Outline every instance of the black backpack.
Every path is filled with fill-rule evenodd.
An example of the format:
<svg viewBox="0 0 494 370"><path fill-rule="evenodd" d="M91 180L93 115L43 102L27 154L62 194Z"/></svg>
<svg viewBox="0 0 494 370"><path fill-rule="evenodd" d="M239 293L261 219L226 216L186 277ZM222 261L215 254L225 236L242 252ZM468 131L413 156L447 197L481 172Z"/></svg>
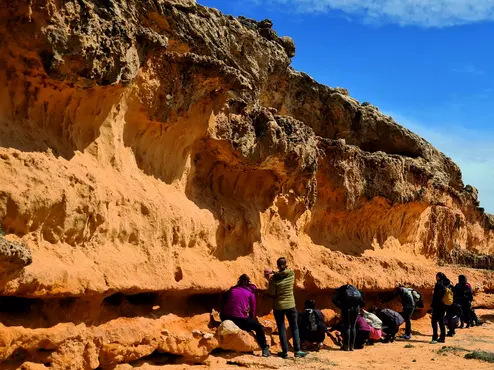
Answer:
<svg viewBox="0 0 494 370"><path fill-rule="evenodd" d="M310 331L314 332L318 330L319 324L319 319L314 309L306 309L305 312L306 322L304 323L307 330Z"/></svg>
<svg viewBox="0 0 494 370"><path fill-rule="evenodd" d="M351 308L359 305L362 306L363 304L362 296L360 292L357 288L350 284L346 284L337 289L333 298L333 302L338 308L342 309L347 308Z"/></svg>

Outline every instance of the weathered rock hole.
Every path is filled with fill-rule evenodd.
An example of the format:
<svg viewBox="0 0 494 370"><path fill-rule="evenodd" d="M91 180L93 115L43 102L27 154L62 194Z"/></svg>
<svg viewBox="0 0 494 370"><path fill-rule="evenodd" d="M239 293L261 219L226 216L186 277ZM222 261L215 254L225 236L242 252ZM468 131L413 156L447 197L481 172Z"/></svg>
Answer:
<svg viewBox="0 0 494 370"><path fill-rule="evenodd" d="M180 282L183 278L183 272L181 268L181 267L178 266L175 271L174 277L176 282Z"/></svg>
<svg viewBox="0 0 494 370"><path fill-rule="evenodd" d="M185 359L181 356L169 353L164 352L160 352L155 350L152 354L144 357L138 360L130 362L129 364L134 367L139 367L146 364L147 365L162 366L164 365L183 364Z"/></svg>
<svg viewBox="0 0 494 370"><path fill-rule="evenodd" d="M28 313L30 310L32 305L37 304L42 301L39 299L35 299L19 297L11 296L4 296L0 298L0 312L11 313Z"/></svg>
<svg viewBox="0 0 494 370"><path fill-rule="evenodd" d="M121 293L117 293L110 296L104 298L103 302L109 305L114 306L118 306L123 303L125 296Z"/></svg>
<svg viewBox="0 0 494 370"><path fill-rule="evenodd" d="M132 295L125 295L119 292L112 295L108 297L104 298L104 302L112 306L118 306L122 305L125 301L132 305L140 306L143 305L148 306L153 305L157 302L158 298L158 293L140 293Z"/></svg>

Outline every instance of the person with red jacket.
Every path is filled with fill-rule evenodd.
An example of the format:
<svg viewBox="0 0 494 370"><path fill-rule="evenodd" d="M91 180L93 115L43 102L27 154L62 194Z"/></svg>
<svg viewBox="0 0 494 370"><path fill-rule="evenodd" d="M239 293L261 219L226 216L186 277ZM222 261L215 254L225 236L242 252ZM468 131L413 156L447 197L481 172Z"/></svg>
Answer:
<svg viewBox="0 0 494 370"><path fill-rule="evenodd" d="M270 354L269 347L267 344L263 326L259 322L256 318L256 300L255 293L257 289L255 285L251 284L249 276L244 274L239 277L237 285L231 288L225 295L222 304L221 312L220 316L222 321L230 320L234 323L241 329L248 332L253 331L256 333L256 339L262 351L262 356L267 358Z"/></svg>

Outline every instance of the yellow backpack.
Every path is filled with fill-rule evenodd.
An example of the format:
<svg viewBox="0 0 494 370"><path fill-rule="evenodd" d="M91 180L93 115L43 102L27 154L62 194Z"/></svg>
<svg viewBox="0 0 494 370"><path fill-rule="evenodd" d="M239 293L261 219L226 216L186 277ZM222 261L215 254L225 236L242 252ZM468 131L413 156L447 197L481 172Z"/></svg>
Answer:
<svg viewBox="0 0 494 370"><path fill-rule="evenodd" d="M445 292L442 299L443 304L444 304L447 306L449 306L453 304L454 296L452 289L450 287L446 287L445 290Z"/></svg>

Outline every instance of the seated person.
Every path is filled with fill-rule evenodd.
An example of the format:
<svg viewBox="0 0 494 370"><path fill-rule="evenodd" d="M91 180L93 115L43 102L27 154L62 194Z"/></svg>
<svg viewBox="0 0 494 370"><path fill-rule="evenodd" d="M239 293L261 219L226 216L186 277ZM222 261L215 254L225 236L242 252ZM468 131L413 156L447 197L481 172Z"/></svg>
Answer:
<svg viewBox="0 0 494 370"><path fill-rule="evenodd" d="M324 316L321 311L315 308L315 301L311 300L306 300L304 304L304 311L298 314L298 324L299 328L300 338L302 342L314 343L318 344L316 350L320 349L325 338L326 333L328 329L324 321Z"/></svg>
<svg viewBox="0 0 494 370"><path fill-rule="evenodd" d="M263 327L256 318L256 299L255 294L256 290L256 286L250 283L250 279L248 275L244 274L239 277L237 285L233 287L224 295L222 305L220 317L222 321L230 320L234 323L241 329L248 332L254 331L256 335L256 339L262 351L262 356L267 357L271 355L268 347Z"/></svg>

